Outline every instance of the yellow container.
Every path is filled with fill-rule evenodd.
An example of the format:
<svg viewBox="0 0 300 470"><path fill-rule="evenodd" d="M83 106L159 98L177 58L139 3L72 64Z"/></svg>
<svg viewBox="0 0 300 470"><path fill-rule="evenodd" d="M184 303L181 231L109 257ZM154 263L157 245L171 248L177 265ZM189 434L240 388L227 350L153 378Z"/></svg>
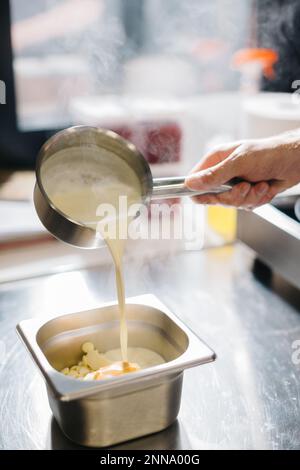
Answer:
<svg viewBox="0 0 300 470"><path fill-rule="evenodd" d="M236 237L237 225L237 210L234 208L229 208L217 206L210 206L208 209L208 222L210 227L216 232L224 238L224 241L229 242L234 241Z"/></svg>

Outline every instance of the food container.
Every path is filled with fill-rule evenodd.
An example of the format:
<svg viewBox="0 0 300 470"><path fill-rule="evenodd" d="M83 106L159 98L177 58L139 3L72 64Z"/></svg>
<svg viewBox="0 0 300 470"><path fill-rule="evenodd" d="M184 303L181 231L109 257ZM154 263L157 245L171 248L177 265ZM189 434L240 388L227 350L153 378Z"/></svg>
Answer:
<svg viewBox="0 0 300 470"><path fill-rule="evenodd" d="M17 330L46 381L50 406L56 419L65 435L78 444L94 447L105 447L160 431L166 428L176 420L180 407L183 373L184 369L210 362L215 359L215 353L193 333L152 294L128 299L126 309L129 334L129 346L148 348L165 357L166 363L123 376L99 381L83 381L65 376L57 370L77 363L81 356L81 345L86 341L92 341L100 352L119 347L119 319L118 306L114 303L106 304L97 309L60 316L47 321L40 319L25 320L17 326Z"/></svg>

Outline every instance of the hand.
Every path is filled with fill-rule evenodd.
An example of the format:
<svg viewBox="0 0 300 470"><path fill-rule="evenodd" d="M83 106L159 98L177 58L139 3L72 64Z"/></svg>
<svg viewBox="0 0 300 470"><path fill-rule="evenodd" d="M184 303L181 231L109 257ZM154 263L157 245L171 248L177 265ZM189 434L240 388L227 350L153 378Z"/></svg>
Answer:
<svg viewBox="0 0 300 470"><path fill-rule="evenodd" d="M197 191L202 189L206 191L226 183L237 176L246 182L237 183L232 190L216 195L195 196L193 199L197 202L203 204L218 204L250 209L260 206L269 202L279 193L295 185L300 182L300 130L265 139L238 142L221 146L208 154L192 171L186 180L186 185L189 189Z"/></svg>

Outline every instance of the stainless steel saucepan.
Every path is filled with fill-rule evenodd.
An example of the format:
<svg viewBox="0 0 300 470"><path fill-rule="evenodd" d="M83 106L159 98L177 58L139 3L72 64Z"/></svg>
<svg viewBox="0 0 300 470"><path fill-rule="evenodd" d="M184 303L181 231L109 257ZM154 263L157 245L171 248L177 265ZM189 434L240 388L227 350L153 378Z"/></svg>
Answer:
<svg viewBox="0 0 300 470"><path fill-rule="evenodd" d="M119 136L114 132L93 127L83 126L75 126L62 131L51 137L42 147L37 158L36 175L36 183L34 191L34 202L37 213L44 226L57 238L65 242L78 247L89 249L98 248L104 243L95 230L72 218L58 209L51 200L51 195L56 186L62 186L67 179L72 184L101 184L102 170L101 161L96 159L94 150L105 152L109 152L110 158L123 160L134 170L140 180L142 191L142 203L149 204L151 200L205 194L205 191L192 191L185 187L185 177L165 178L153 178L148 162L133 144ZM221 193L232 189L233 184L229 183L209 191L209 193Z"/></svg>

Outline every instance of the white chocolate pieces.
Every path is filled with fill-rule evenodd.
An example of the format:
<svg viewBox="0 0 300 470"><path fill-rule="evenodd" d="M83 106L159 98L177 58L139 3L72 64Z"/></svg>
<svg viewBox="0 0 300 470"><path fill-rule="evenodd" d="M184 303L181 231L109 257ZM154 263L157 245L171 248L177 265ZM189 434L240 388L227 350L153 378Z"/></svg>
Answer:
<svg viewBox="0 0 300 470"><path fill-rule="evenodd" d="M61 370L64 375L79 379L82 379L86 376L92 372L98 371L100 368L105 367L111 365L111 361L105 357L105 355L100 353L95 349L94 344L90 342L85 342L81 348L83 353L84 353L81 360L78 364L71 367L67 367Z"/></svg>
<svg viewBox="0 0 300 470"><path fill-rule="evenodd" d="M62 369L61 371L64 375L81 380L101 380L119 376L162 364L165 362L164 358L155 352L144 348L128 348L128 354L129 362L122 361L122 353L120 349L116 349L108 351L105 354L101 353L97 350L92 342L86 342L81 347L83 354L81 359L78 364Z"/></svg>

